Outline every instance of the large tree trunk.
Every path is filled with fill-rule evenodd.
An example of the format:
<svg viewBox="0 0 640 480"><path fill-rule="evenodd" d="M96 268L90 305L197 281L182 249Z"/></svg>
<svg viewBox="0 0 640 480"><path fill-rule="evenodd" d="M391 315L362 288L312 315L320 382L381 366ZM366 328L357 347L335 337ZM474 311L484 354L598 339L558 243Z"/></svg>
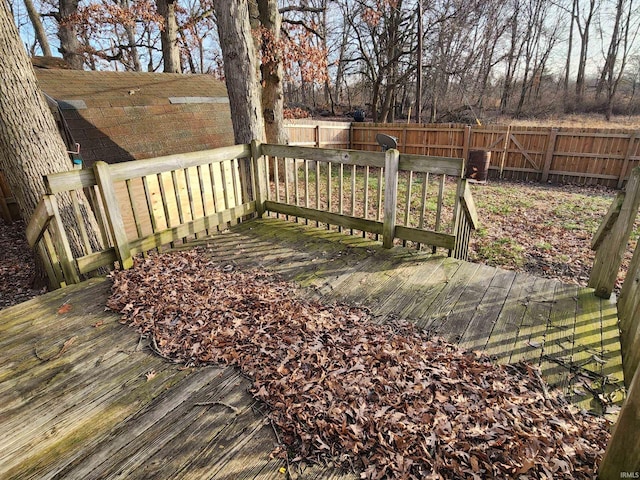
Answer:
<svg viewBox="0 0 640 480"><path fill-rule="evenodd" d="M565 104L565 109L566 111L566 106L569 99L569 83L571 67L571 63L572 49L574 33L574 27L576 11L576 4L577 0L573 0L572 5L569 34L567 46L567 54L565 66L565 73L563 81L563 91L564 95L563 100Z"/></svg>
<svg viewBox="0 0 640 480"><path fill-rule="evenodd" d="M138 51L137 46L135 31L135 27L129 24L125 24L124 27L129 48L131 64L128 68L132 67L134 71L141 72L142 68ZM130 9L129 0L122 0L122 7L126 9Z"/></svg>
<svg viewBox="0 0 640 480"><path fill-rule="evenodd" d="M60 46L59 50L62 54L64 59L73 69L82 70L84 62L83 56L81 52L81 46L78 39L77 30L73 22L67 20L69 16L77 13L79 0L59 0L58 27L58 35L60 42Z"/></svg>
<svg viewBox="0 0 640 480"><path fill-rule="evenodd" d="M267 33L262 40L262 49L268 55L263 55L262 69L262 113L264 118L266 139L267 143L284 144L288 143L288 138L284 123L283 111L284 107L282 53L280 49L279 42L281 35L281 16L278 9L278 2L274 0L258 0L259 18L262 26Z"/></svg>
<svg viewBox="0 0 640 480"><path fill-rule="evenodd" d="M54 172L70 170L71 164L65 146L56 126L54 118L38 88L32 65L24 49L12 16L6 4L3 0L0 4L0 55L3 60L0 64L0 109L3 119L0 123L0 166L15 197L23 218L28 221L45 191L43 176ZM83 249L73 213L70 197L60 196L59 205L64 224L69 226L69 240L75 253ZM100 247L95 220L90 211L85 211L87 228L92 244L96 247ZM87 200L81 198L81 202L88 206Z"/></svg>
<svg viewBox="0 0 640 480"><path fill-rule="evenodd" d="M175 12L175 0L156 0L156 4L159 14L164 18L164 27L161 31L161 43L163 58L164 73L181 73L180 56L178 45L178 29Z"/></svg>
<svg viewBox="0 0 640 480"><path fill-rule="evenodd" d="M256 75L256 54L250 25L247 0L214 0L214 6L217 16L218 32L223 54L225 76L230 104L231 116L234 129L235 142L241 144L250 142L254 139L264 142L265 136L260 90L260 84Z"/></svg>
<svg viewBox="0 0 640 480"><path fill-rule="evenodd" d="M40 15L35 8L32 0L24 0L25 6L29 17L33 27L36 38L44 56L52 56L52 54L46 33L43 26Z"/></svg>

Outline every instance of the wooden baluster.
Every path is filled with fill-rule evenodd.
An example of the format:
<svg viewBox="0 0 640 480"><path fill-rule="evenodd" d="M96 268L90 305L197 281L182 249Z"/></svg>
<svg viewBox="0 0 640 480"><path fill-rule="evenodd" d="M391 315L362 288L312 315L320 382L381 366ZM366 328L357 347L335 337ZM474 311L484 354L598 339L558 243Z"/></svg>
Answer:
<svg viewBox="0 0 640 480"><path fill-rule="evenodd" d="M442 174L440 177L436 215L435 224L435 231L438 232L440 231L441 223L442 207L444 196L444 190L446 178L446 175ZM432 246L432 253L435 254L437 250L437 246Z"/></svg>
<svg viewBox="0 0 640 480"><path fill-rule="evenodd" d="M202 213L203 217L208 217L211 213L209 208L207 204L208 203L206 198L205 191L205 185L204 178L202 172L202 166L198 165L196 168L200 193L200 199L202 206ZM210 234L209 228L206 228L205 233L208 237ZM254 176L252 172L252 178Z"/></svg>
<svg viewBox="0 0 640 480"><path fill-rule="evenodd" d="M357 171L355 163L351 169L351 216L355 218L356 191L356 175ZM353 235L355 230L351 229L350 234Z"/></svg>
<svg viewBox="0 0 640 480"><path fill-rule="evenodd" d="M283 167L284 171L283 173L284 177L285 189L285 196L284 203L289 204L291 203L290 198L290 185L289 178L290 174L288 164L288 158L285 157L283 160Z"/></svg>
<svg viewBox="0 0 640 480"><path fill-rule="evenodd" d="M175 196L178 215L179 224L181 225L185 222L181 196L180 191L180 187L177 174L177 171L173 170L172 169L171 174L172 182L174 190L174 196ZM186 237L181 238L182 243L186 243Z"/></svg>
<svg viewBox="0 0 640 480"><path fill-rule="evenodd" d="M140 218L140 214L139 214L135 199L135 194L131 179L126 179L125 184L129 200L131 206L134 223L136 228L137 238L143 238L144 235ZM148 256L147 255L147 251L142 251L144 257Z"/></svg>
<svg viewBox="0 0 640 480"><path fill-rule="evenodd" d="M332 162L327 162L327 211L330 212L332 211ZM330 225L331 224L327 223L327 229L330 229Z"/></svg>
<svg viewBox="0 0 640 480"><path fill-rule="evenodd" d="M422 229L424 228L425 214L427 194L428 189L429 177L429 173L425 172L422 179L423 185L420 211L419 222L418 228ZM420 250L421 248L421 243L417 243L417 249Z"/></svg>
<svg viewBox="0 0 640 480"><path fill-rule="evenodd" d="M411 199L413 184L413 171L408 171L407 187L405 204L404 221L404 226L409 226L410 215L411 209ZM403 239L403 247L406 247L407 241Z"/></svg>
<svg viewBox="0 0 640 480"><path fill-rule="evenodd" d="M80 201L80 196L79 191L75 190L70 192L72 202L72 206L76 220L77 224L79 227L83 246L87 255L93 253L93 250L90 243L84 219L81 210Z"/></svg>
<svg viewBox="0 0 640 480"><path fill-rule="evenodd" d="M241 173L242 169L241 163L239 159L236 158L230 161L233 188L234 190L234 196L235 206L239 206L243 204L243 199L247 196L243 192L243 187L241 179L242 175ZM242 165L245 164L243 159Z"/></svg>
<svg viewBox="0 0 640 480"><path fill-rule="evenodd" d="M363 191L364 195L363 204L364 202L363 211L363 218L366 219L368 218L369 198L369 176L370 172L369 170L369 166L365 166L364 181L364 187ZM365 231L361 232L364 239L366 236L366 232ZM377 233L376 235L376 241L378 238Z"/></svg>
<svg viewBox="0 0 640 480"><path fill-rule="evenodd" d="M273 161L274 169L275 193L276 202L280 202L280 198L279 177L279 159L276 157L274 157L274 163ZM279 218L279 214L277 214L278 219Z"/></svg>
<svg viewBox="0 0 640 480"><path fill-rule="evenodd" d="M305 191L304 204L307 209L309 206L309 169L308 160L304 159L304 179ZM305 218L305 224L308 225L308 220L309 219Z"/></svg>
<svg viewBox="0 0 640 480"><path fill-rule="evenodd" d="M343 214L343 210L344 182L344 166L341 162L339 165L339 214ZM342 232L342 226L338 227L339 232Z"/></svg>
<svg viewBox="0 0 640 480"><path fill-rule="evenodd" d="M142 177L143 188L145 196L148 212L151 224L152 233L156 233L158 230L157 222L154 213L153 208L153 204L149 186L147 176Z"/></svg>
<svg viewBox="0 0 640 480"><path fill-rule="evenodd" d="M383 242L383 248L392 248L395 234L396 211L397 205L398 170L399 156L399 152L395 149L390 149L385 152L385 181L384 204Z"/></svg>
<svg viewBox="0 0 640 480"><path fill-rule="evenodd" d="M316 160L315 164L316 178L316 209L320 211L320 176L321 178L320 171L320 162ZM319 227L319 221L316 221L316 227Z"/></svg>
<svg viewBox="0 0 640 480"><path fill-rule="evenodd" d="M384 169L379 167L378 171L378 175L377 198L377 207L376 220L381 222L383 203L382 199L383 191L383 187ZM378 234L375 235L376 241L378 240Z"/></svg>

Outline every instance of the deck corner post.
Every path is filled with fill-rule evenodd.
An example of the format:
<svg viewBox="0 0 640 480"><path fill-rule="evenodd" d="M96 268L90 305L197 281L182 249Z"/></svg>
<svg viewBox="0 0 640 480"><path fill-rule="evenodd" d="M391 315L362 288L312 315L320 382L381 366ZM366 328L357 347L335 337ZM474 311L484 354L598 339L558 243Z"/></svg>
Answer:
<svg viewBox="0 0 640 480"><path fill-rule="evenodd" d="M265 210L266 189L267 182L265 164L265 159L262 153L261 143L254 139L251 143L251 150L253 165L255 191L256 211L259 218L263 217Z"/></svg>
<svg viewBox="0 0 640 480"><path fill-rule="evenodd" d="M640 429L640 417L638 413L640 409L640 368L637 368L628 390L627 397L620 412L611 437L598 471L598 479L603 480L610 480L622 478L622 473L627 471L630 475L640 471L640 437L638 433Z"/></svg>
<svg viewBox="0 0 640 480"><path fill-rule="evenodd" d="M595 290L595 294L602 298L609 298L613 290L620 267L640 204L640 167L636 167L632 171L626 187L626 193L618 215L607 234L600 232L601 238L596 253L588 285Z"/></svg>
<svg viewBox="0 0 640 480"><path fill-rule="evenodd" d="M399 151L395 149L386 150L385 156L384 203L383 238L383 248L392 248L395 234L398 179Z"/></svg>
<svg viewBox="0 0 640 480"><path fill-rule="evenodd" d="M465 171L467 166L468 156L471 145L472 129L472 125L467 125L464 127L463 140L462 150L463 166L463 171Z"/></svg>
<svg viewBox="0 0 640 480"><path fill-rule="evenodd" d="M108 224L114 243L117 258L122 269L130 269L133 265L133 261L122 215L108 164L103 161L99 161L94 164L94 172L96 180L106 212Z"/></svg>

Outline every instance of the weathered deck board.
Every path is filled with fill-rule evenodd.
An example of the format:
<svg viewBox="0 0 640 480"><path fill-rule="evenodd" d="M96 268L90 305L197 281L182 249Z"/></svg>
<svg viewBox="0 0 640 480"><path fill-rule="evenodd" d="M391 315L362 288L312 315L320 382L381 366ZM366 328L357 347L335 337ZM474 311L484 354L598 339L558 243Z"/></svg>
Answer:
<svg viewBox="0 0 640 480"><path fill-rule="evenodd" d="M110 283L99 278L62 289L0 312L0 470L0 478L17 479L169 478L184 479L250 479L273 480L285 477L278 470L286 464L269 456L278 440L248 391L249 382L230 367L182 368L150 353L147 341L119 322L117 315L103 311ZM484 351L500 362L527 360L540 365L545 378L572 395L568 398L586 408L599 409L591 393L575 394L586 377L592 382L607 376L608 392L620 399L615 389L622 376L615 304L595 298L591 290L403 248L383 250L377 241L274 219L266 219L237 225L229 232L199 241L215 259L241 268L263 267L307 288L301 294L321 301L360 304L370 309L375 321L382 322L396 318L409 320L430 332L474 350ZM354 479L358 477L319 466L309 466L303 478L326 479ZM63 304L72 305L68 313L58 311Z"/></svg>

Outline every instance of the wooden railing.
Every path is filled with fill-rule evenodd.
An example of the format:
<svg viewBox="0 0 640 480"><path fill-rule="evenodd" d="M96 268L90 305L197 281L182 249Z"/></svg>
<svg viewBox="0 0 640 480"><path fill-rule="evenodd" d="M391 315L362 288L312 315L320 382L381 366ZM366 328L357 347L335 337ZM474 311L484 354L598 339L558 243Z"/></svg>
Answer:
<svg viewBox="0 0 640 480"><path fill-rule="evenodd" d="M466 258L471 231L477 227L477 216L469 188L462 178L463 160L400 154L395 150L380 152L362 152L260 144L240 145L212 150L109 165L98 161L92 170L75 170L46 176L47 189L27 228L27 242L41 254L52 286L58 287L78 282L117 262L126 269L131 265L133 256L198 238L255 213L273 212L382 236L383 245L390 248L396 239L447 249L456 258ZM435 193L429 197L431 184L438 185ZM419 188L421 201L415 198ZM397 224L397 216L404 219Z"/></svg>
<svg viewBox="0 0 640 480"><path fill-rule="evenodd" d="M599 470L599 478L603 480L622 478L622 473L637 474L640 470L640 418L638 414L640 409L640 249L637 245L623 283L617 303L624 378L627 389L627 396L620 413L611 439ZM629 241L640 204L640 167L635 167L631 173L625 190L617 195L592 241L592 248L597 251L589 283L599 297L609 298L617 280L621 262Z"/></svg>
<svg viewBox="0 0 640 480"><path fill-rule="evenodd" d="M249 180L251 163L248 159L252 156L249 144L212 150L109 165L98 161L92 170L76 170L50 175L46 177L47 193L42 199L27 228L27 239L30 245L37 248L43 259L51 284L56 287L74 283L117 261L127 269L132 263L132 256L198 237L255 212L256 206ZM99 242L91 242L86 226L87 216L93 216L92 220L100 233ZM81 240L80 251L72 251L68 236L79 234L71 229L79 227ZM71 203L66 212L61 212L59 199L71 196ZM65 215L74 221L67 222L62 219Z"/></svg>
<svg viewBox="0 0 640 480"><path fill-rule="evenodd" d="M455 258L467 259L470 232L477 228L478 220L470 190L466 181L462 179L464 161L460 159L401 154L396 150L389 150L385 153L337 149L318 149L302 147L264 144L260 146L260 152L271 159L265 163L266 177L270 180L265 187L265 210L291 216L364 233L368 232L382 237L383 246L391 247L397 238L406 245L407 241L448 250ZM448 175L454 181L447 181Z"/></svg>

